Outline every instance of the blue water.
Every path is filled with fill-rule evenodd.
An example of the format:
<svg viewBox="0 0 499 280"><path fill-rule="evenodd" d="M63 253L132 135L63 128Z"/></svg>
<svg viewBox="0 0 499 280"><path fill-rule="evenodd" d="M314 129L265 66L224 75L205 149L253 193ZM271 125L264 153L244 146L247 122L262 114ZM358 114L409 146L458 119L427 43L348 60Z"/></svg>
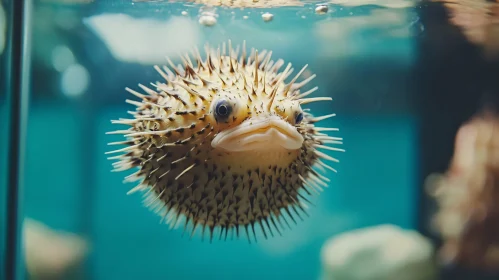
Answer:
<svg viewBox="0 0 499 280"><path fill-rule="evenodd" d="M181 237L181 231L168 229L167 225L159 224L159 217L142 206L141 194L125 195L132 186L122 184L124 173L111 173L111 164L103 153L109 150L107 143L117 139L104 133L115 129L109 120L124 117L130 108L124 101L128 96L123 87L156 81L160 77L153 71L151 63L123 62L113 55L109 47L89 26L91 16L113 13L124 13L134 17L168 20L174 17L190 20L198 27L195 13L200 7L144 3L124 6L117 0L114 5L64 6L38 4L36 11L33 54L33 85L31 95L26 153L24 212L26 216L40 221L53 228L78 233L88 238L91 244L91 252L84 265L86 279L302 279L316 279L320 273L320 249L325 241L336 234L360 227L389 223L408 228L416 227L417 167L417 138L418 120L411 112L403 77L409 73L414 57L414 33L415 12L411 9L387 9L371 6L349 8L335 7L335 12L321 17L306 8L263 9L274 13L274 21L264 24L259 14L260 10L217 10L219 16L217 25L211 28L199 27L199 42L220 43L229 38L238 43L246 39L248 46L273 50L275 58L280 57L300 68L305 62L317 76L313 83L321 87L317 94L333 96L334 101L328 105L311 106L317 116L335 111L339 116L323 126L339 127L347 152L339 155L338 174L329 174L331 186L313 201L317 205L309 210L311 216L277 237L250 245L245 240L208 243ZM89 85L81 96L65 96L61 84L62 74L51 67L52 50L61 44L71 49L75 60L89 72ZM75 26L65 30L55 23L73 15ZM375 19L378 25L365 24L365 19L382 11ZM384 13L402 21L378 21ZM326 24L325 35L317 35L318 24ZM179 12L187 9L192 17L181 17ZM241 18L246 11L251 11L248 21ZM0 147L5 147L5 138L0 137ZM0 170L5 170L5 159L0 164ZM128 30L118 30L124 37Z"/></svg>
<svg viewBox="0 0 499 280"><path fill-rule="evenodd" d="M315 202L316 206L310 210L310 217L294 226L294 231L283 231L283 237L278 237L250 245L243 239L237 242L216 241L212 244L195 239L181 238L181 231L168 231L168 226L159 224L159 218L141 205L141 195L126 196L126 192L132 185L122 186L123 173L109 173L109 163L102 154L108 150L107 141L109 137L103 133L114 129L108 120L122 115L126 107L113 107L94 112L97 125L90 135L82 135L78 128L78 115L69 108L48 104L33 105L30 118L27 154L25 212L30 217L44 222L55 228L78 232L82 227L82 220L89 220L88 228L93 250L89 260L93 279L135 279L142 277L157 279L162 275L168 275L176 279L195 279L202 276L206 279L243 279L282 277L293 279L307 279L312 275L317 276L319 269L319 252L323 242L333 235L349 229L385 223L392 223L407 228L415 227L415 178L416 121L409 116L385 117L359 117L345 116L337 119L341 125L347 151L341 158L338 175L331 174L332 184ZM96 147L92 152L97 160L90 165L96 177L94 186L82 185L83 178L89 175L83 172L81 152L88 144ZM63 126L65 131L64 141L54 141L46 132L47 127ZM92 192L88 201L81 199L83 192Z"/></svg>

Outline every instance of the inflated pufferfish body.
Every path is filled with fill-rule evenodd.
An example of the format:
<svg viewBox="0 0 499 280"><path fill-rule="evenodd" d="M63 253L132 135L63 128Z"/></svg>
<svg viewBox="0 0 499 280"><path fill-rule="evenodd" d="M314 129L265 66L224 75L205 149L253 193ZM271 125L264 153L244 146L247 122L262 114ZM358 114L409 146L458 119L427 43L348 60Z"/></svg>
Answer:
<svg viewBox="0 0 499 280"><path fill-rule="evenodd" d="M331 100L325 97L307 98L317 87L305 92L299 92L315 75L300 82L296 82L306 66L288 83L283 82L293 71L290 62L282 73L278 71L284 63L282 59L271 61L271 52L264 51L259 54L254 49L247 57L244 43L240 58L229 42L227 55L224 42L222 50L206 46L206 59L202 60L198 49L194 51L195 65L188 56L182 57L184 66L176 66L168 59L171 69L154 67L167 82L154 84L155 90L139 84L145 94L126 88L142 101L126 101L137 106L132 119L122 119L112 122L132 126L127 130L112 131L108 134L124 134L128 141L109 143L129 146L109 153L122 152L124 154L109 158L120 160L114 164L115 171L122 171L137 167L139 171L127 177L125 181L141 181L138 186L129 191L148 190L150 206L156 206L174 227L180 218L185 218L184 231L188 224L193 223L191 237L197 226L210 231L210 242L216 228L220 228L220 238L230 230L239 236L239 229L244 227L249 241L251 231L256 239L255 224L259 225L265 237L275 229L280 233L283 221L289 226L285 213L294 221L294 214L300 217L298 210L305 212L303 201L309 201L304 197L327 186L328 178L318 172L327 170L337 171L321 160L338 161L317 149L344 151L326 144L341 144L342 138L328 136L320 131L337 131L337 128L318 128L313 125L336 114L314 118L300 106L314 101Z"/></svg>

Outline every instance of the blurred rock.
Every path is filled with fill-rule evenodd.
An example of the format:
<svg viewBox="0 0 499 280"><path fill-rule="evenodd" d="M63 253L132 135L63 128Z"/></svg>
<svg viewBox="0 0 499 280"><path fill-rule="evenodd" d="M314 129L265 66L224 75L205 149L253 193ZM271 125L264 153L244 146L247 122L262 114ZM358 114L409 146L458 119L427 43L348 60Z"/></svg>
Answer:
<svg viewBox="0 0 499 280"><path fill-rule="evenodd" d="M483 48L485 56L490 59L499 59L499 0L431 0L434 2L442 2L449 12L450 18L450 22L461 29L469 41Z"/></svg>
<svg viewBox="0 0 499 280"><path fill-rule="evenodd" d="M76 268L86 255L88 248L86 241L74 234L56 231L37 221L30 219L25 219L23 231L24 239L24 253L26 260L26 265L30 279L67 279L66 274L71 270Z"/></svg>
<svg viewBox="0 0 499 280"><path fill-rule="evenodd" d="M454 154L449 168L445 174L433 174L427 179L426 186L429 193L436 199L438 210L433 220L433 226L443 239L443 246L440 251L441 260L445 263L457 264L466 267L499 272L499 139L499 116L491 112L486 112L477 116L461 127L456 136Z"/></svg>
<svg viewBox="0 0 499 280"><path fill-rule="evenodd" d="M434 249L429 241L416 231L406 230L393 225L382 225L378 226L350 231L332 238L323 245L322 254L323 273L322 280L425 280L436 279L436 267L433 258Z"/></svg>

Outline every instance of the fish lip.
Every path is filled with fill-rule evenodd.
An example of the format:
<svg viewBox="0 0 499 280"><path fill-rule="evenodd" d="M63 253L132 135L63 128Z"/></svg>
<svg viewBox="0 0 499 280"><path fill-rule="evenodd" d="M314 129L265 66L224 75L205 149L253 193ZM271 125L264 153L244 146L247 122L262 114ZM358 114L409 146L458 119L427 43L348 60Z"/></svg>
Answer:
<svg viewBox="0 0 499 280"><path fill-rule="evenodd" d="M242 122L237 126L223 131L217 134L211 143L213 148L220 149L230 152L256 151L269 150L274 150L279 148L289 150L296 150L302 147L304 140L303 136L297 131L296 127L290 124L278 116L272 116L261 118L251 118Z"/></svg>

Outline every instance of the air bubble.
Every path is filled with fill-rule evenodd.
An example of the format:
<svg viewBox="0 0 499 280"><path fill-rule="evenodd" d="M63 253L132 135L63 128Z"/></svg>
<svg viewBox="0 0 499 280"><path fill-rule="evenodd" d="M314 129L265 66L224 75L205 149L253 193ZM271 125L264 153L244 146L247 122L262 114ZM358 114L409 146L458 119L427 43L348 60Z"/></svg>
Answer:
<svg viewBox="0 0 499 280"><path fill-rule="evenodd" d="M216 24L217 22L216 15L217 17L217 15L211 12L203 12L199 19L199 23L206 26L212 26Z"/></svg>
<svg viewBox="0 0 499 280"><path fill-rule="evenodd" d="M315 13L318 14L326 14L328 11L328 6L325 4L318 4L316 8L315 9Z"/></svg>
<svg viewBox="0 0 499 280"><path fill-rule="evenodd" d="M262 14L262 17L265 22L269 22L273 20L274 15L270 13L266 12L267 13Z"/></svg>

